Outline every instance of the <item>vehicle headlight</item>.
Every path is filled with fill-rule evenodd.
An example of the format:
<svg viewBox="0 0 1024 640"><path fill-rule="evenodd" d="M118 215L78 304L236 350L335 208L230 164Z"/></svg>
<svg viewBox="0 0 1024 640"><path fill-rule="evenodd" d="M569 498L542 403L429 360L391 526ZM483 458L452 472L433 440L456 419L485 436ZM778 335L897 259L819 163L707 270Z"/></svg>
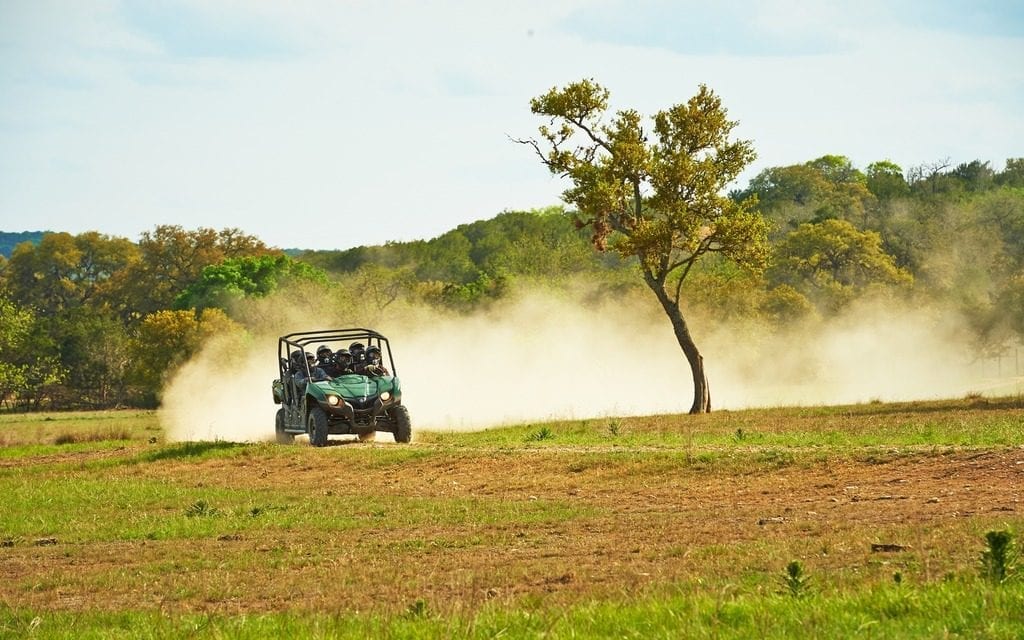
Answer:
<svg viewBox="0 0 1024 640"><path fill-rule="evenodd" d="M327 403L331 406L338 406L341 402L341 398L335 395L326 395Z"/></svg>
<svg viewBox="0 0 1024 640"><path fill-rule="evenodd" d="M380 397L381 401L386 402L390 400L391 398L391 393L387 391L385 391L380 394Z"/></svg>

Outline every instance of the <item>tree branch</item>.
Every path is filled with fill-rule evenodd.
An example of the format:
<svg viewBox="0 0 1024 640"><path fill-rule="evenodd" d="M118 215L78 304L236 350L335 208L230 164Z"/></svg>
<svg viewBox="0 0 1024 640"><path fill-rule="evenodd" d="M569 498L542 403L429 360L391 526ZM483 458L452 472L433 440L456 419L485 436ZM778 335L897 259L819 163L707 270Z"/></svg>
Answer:
<svg viewBox="0 0 1024 640"><path fill-rule="evenodd" d="M528 145L528 146L532 147L536 154L540 159L542 163L550 169L552 168L552 164L547 157L542 151L537 141L533 139L526 139L514 138L506 134L509 139L510 140L518 144ZM555 148L557 151L557 146Z"/></svg>
<svg viewBox="0 0 1024 640"><path fill-rule="evenodd" d="M584 123L582 119L575 119L566 117L565 120L571 124L575 125L579 129L586 133L587 135L594 144L599 146L609 153L614 155L610 146L606 141L600 138L586 125Z"/></svg>

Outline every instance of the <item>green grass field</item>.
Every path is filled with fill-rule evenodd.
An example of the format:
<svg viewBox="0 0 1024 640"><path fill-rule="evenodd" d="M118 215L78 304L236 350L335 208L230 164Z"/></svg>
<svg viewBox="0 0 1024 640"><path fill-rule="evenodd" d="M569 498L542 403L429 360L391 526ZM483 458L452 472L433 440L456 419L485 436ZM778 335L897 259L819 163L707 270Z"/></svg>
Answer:
<svg viewBox="0 0 1024 640"><path fill-rule="evenodd" d="M319 450L305 444L166 443L154 413L0 414L0 637L65 638L367 638L481 638L1024 637L1024 559L1020 558L1024 512L1024 397L761 410L538 423L469 433L416 432L412 445L335 441ZM985 537L990 532L1010 532L1014 545L1002 556Z"/></svg>

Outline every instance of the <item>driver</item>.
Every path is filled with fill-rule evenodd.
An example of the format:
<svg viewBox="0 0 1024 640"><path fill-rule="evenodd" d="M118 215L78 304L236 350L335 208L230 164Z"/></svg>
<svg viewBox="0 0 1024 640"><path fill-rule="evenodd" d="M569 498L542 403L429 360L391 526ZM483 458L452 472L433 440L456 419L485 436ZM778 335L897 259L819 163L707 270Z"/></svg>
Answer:
<svg viewBox="0 0 1024 640"><path fill-rule="evenodd" d="M337 376L350 373L354 373L353 360L351 353L346 349L343 348L334 353L334 365L337 373L331 375Z"/></svg>

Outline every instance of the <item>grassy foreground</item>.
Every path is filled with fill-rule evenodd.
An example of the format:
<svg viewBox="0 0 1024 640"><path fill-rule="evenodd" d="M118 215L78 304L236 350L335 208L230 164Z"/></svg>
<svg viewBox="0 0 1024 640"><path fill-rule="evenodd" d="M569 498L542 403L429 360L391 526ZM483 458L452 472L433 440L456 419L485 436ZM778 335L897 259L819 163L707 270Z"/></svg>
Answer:
<svg viewBox="0 0 1024 640"><path fill-rule="evenodd" d="M287 637L479 638L878 637L1024 638L1024 560L1012 553L1024 543L1024 399L1019 398L723 412L702 416L660 416L530 424L473 433L418 433L412 446L339 441L321 450L298 444L164 443L155 414L142 412L0 416L0 637L66 638ZM1016 545L1000 562L1006 575L994 575L990 531L1010 532Z"/></svg>

